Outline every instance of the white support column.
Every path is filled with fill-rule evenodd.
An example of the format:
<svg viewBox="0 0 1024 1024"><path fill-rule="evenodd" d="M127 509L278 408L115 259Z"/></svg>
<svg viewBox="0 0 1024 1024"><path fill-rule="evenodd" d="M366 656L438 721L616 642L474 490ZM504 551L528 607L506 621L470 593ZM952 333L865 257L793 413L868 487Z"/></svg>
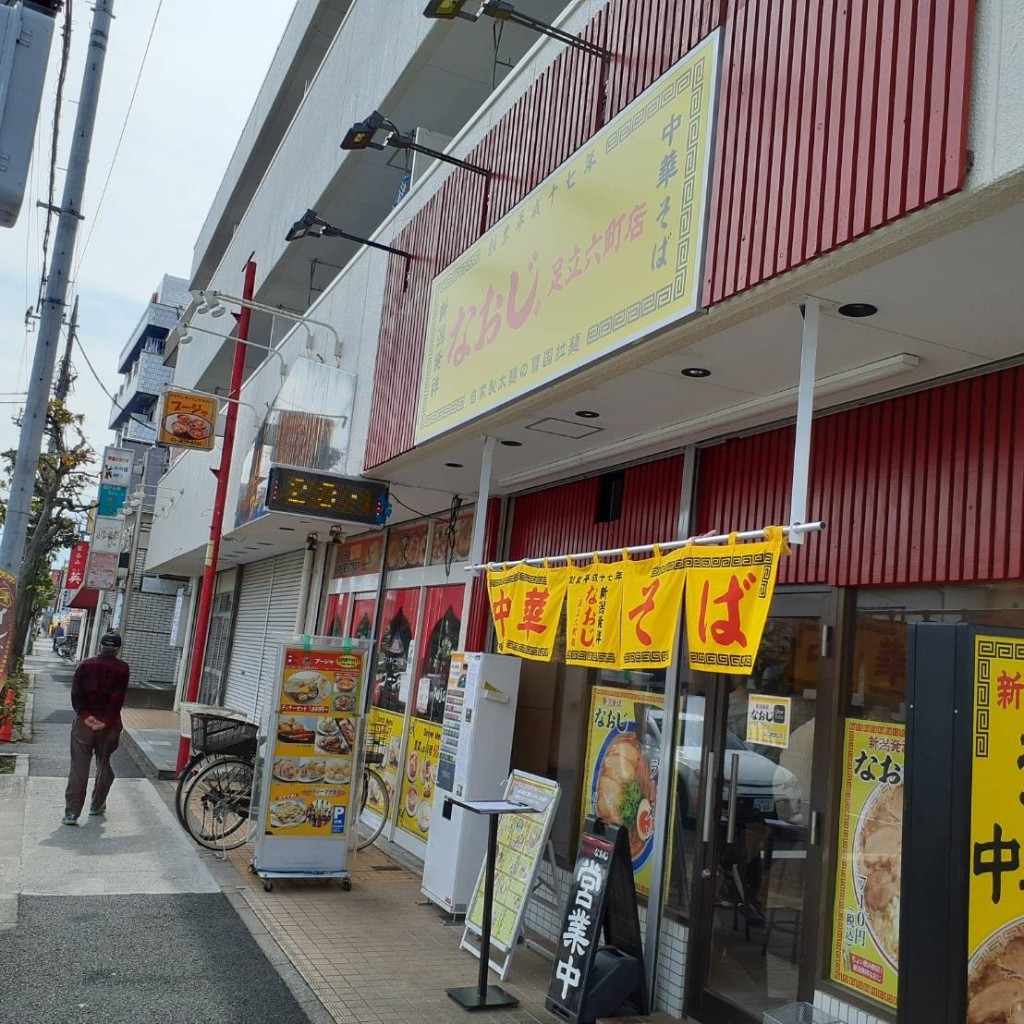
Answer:
<svg viewBox="0 0 1024 1024"><path fill-rule="evenodd" d="M478 491L475 510L470 552L470 566L478 566L482 563L487 511L490 496L493 456L497 438L489 436L484 438ZM473 582L480 573L480 569L474 569L465 587L458 650L464 650L467 641L468 623L472 597Z"/></svg>
<svg viewBox="0 0 1024 1024"><path fill-rule="evenodd" d="M819 320L819 300L813 296L807 296L804 305L799 384L789 525L794 526L807 522L807 498L811 441ZM789 540L791 544L803 544L804 533L797 531L790 534Z"/></svg>

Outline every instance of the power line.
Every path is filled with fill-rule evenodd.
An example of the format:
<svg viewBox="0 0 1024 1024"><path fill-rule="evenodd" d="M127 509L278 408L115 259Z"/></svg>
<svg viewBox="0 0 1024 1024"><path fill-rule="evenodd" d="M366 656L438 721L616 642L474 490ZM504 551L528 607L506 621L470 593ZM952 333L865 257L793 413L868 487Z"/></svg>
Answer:
<svg viewBox="0 0 1024 1024"><path fill-rule="evenodd" d="M81 338L76 335L76 339L78 342L78 350L83 357L94 379L104 393L118 411L124 413L125 407L118 403L96 371L81 341ZM138 424L150 430L156 429L153 424L139 418L133 413L128 413L129 417Z"/></svg>
<svg viewBox="0 0 1024 1024"><path fill-rule="evenodd" d="M121 147L146 62L157 23L163 4L163 0L159 0L153 19L134 85L129 103L102 190L98 201L83 245L79 253L74 273L76 281L97 221Z"/></svg>

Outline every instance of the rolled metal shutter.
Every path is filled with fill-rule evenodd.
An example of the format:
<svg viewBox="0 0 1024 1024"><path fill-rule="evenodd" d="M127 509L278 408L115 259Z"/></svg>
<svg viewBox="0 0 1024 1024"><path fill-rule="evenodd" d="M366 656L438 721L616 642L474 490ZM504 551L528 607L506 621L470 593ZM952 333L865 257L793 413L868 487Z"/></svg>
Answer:
<svg viewBox="0 0 1024 1024"><path fill-rule="evenodd" d="M258 696L274 574L275 558L243 566L224 700L226 706L245 712L254 721L260 721Z"/></svg>
<svg viewBox="0 0 1024 1024"><path fill-rule="evenodd" d="M267 612L266 627L257 701L258 714L262 716L274 684L274 677L277 661L277 640L281 634L294 635L301 589L302 570L304 559L304 551L277 556L274 562L271 598Z"/></svg>

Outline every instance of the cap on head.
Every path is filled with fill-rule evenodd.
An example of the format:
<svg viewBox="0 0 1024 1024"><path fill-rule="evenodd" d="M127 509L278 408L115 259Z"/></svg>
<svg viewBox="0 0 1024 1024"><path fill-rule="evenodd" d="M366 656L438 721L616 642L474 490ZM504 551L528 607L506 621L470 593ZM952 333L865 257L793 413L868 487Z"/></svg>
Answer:
<svg viewBox="0 0 1024 1024"><path fill-rule="evenodd" d="M122 645L122 639L120 635L114 632L108 632L101 637L99 646L103 649L112 650L119 650Z"/></svg>

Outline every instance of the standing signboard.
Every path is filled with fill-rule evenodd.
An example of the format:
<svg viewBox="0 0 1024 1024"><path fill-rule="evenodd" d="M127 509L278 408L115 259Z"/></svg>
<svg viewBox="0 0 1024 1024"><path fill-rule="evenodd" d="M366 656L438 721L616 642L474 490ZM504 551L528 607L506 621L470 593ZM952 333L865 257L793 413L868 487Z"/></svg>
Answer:
<svg viewBox="0 0 1024 1024"><path fill-rule="evenodd" d="M905 726L850 718L846 723L840 790L839 837L832 936L831 979L895 1009L897 1003L899 956L899 919L904 792Z"/></svg>
<svg viewBox="0 0 1024 1024"><path fill-rule="evenodd" d="M582 830L556 953L556 959L545 1002L545 1008L575 1023L581 1019L590 976L601 941L636 959L642 966L643 952L627 829L590 818ZM630 997L640 1015L647 1012L646 983L641 965L637 987Z"/></svg>
<svg viewBox="0 0 1024 1024"><path fill-rule="evenodd" d="M514 769L503 792L503 800L535 808L538 813L531 815L506 815L499 819L497 840L498 844L494 885L491 948L506 954L502 964L490 964L505 981L548 839L559 800L560 790L557 782ZM485 876L483 867L469 904L461 947L479 956L480 950L469 937L471 933L478 937L482 934Z"/></svg>
<svg viewBox="0 0 1024 1024"><path fill-rule="evenodd" d="M1024 753L1024 637L988 635L979 631L974 637L974 701L970 833L970 870L968 924L967 1017L968 1022L1013 1021L1024 1019Z"/></svg>
<svg viewBox="0 0 1024 1024"><path fill-rule="evenodd" d="M347 864L348 840L356 825L352 818L355 773L362 770L359 761L359 726L370 644L343 638L297 637L279 644L273 699L268 715L259 818L253 867L268 888L273 877L341 877L348 887Z"/></svg>

